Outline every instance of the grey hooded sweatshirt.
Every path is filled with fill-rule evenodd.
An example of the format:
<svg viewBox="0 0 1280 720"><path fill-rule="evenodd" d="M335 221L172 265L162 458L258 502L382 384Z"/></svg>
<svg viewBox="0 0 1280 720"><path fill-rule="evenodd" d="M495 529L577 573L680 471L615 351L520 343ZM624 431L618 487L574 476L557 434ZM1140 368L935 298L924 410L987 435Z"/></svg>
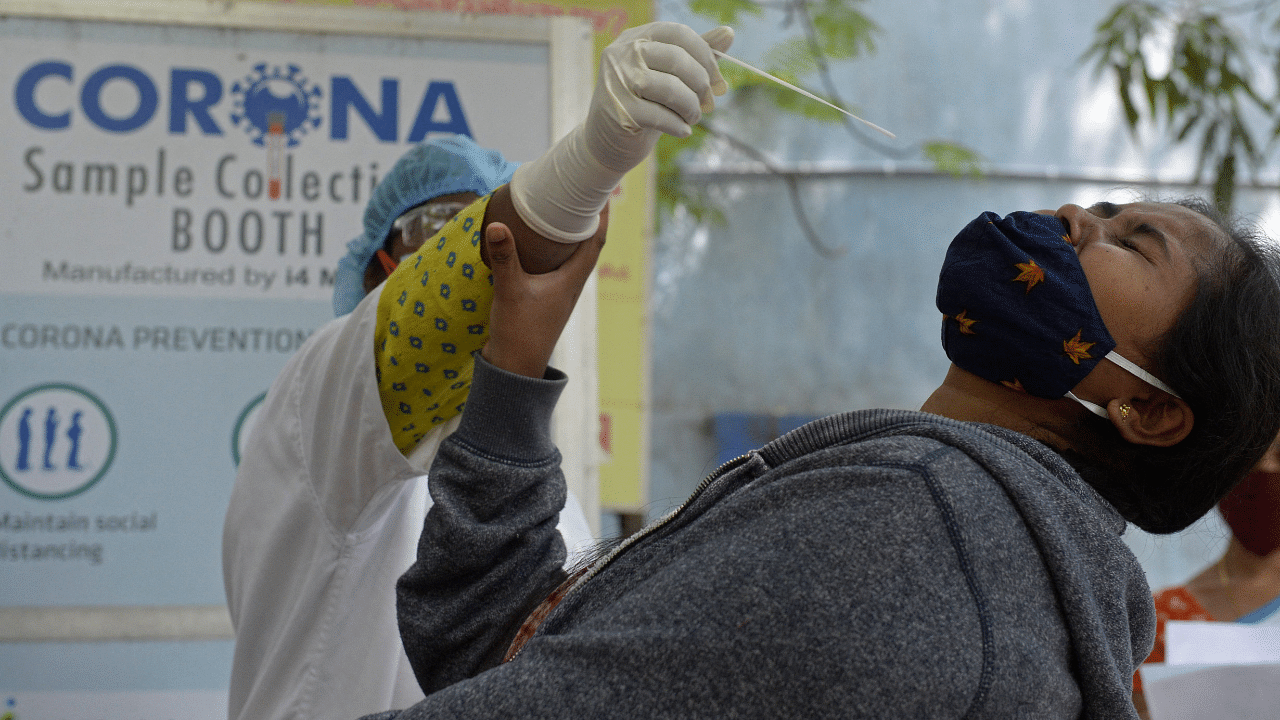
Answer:
<svg viewBox="0 0 1280 720"><path fill-rule="evenodd" d="M425 522L416 561L398 586L402 640L427 699L410 709L377 715L378 720L433 718L1136 718L1130 699L1131 675L1154 641L1154 608L1142 570L1120 538L1126 522L1053 451L1020 433L916 412L878 410L840 414L815 421L714 471L681 508L625 542L578 580L513 660L498 665L522 619L563 579L564 547L554 523L567 492L549 433L551 411L565 380L555 370L539 381L503 373L477 357L473 387L459 428L442 446L429 476L434 505Z"/></svg>

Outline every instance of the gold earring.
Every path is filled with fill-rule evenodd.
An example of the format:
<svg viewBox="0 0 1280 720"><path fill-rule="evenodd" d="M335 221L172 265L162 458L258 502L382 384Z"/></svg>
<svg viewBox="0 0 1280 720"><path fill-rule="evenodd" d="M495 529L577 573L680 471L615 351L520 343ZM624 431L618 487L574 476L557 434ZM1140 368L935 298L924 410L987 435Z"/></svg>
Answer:
<svg viewBox="0 0 1280 720"><path fill-rule="evenodd" d="M1132 407L1126 403L1122 403L1119 407L1119 410L1122 420L1127 420Z"/></svg>

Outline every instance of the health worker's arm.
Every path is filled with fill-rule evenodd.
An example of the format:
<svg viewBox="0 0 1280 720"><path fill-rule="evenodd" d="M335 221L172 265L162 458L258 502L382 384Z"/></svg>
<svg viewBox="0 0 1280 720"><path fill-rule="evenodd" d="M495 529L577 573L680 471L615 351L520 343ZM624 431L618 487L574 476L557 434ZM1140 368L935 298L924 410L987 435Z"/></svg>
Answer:
<svg viewBox="0 0 1280 720"><path fill-rule="evenodd" d="M647 157L662 133L685 138L726 87L712 49L727 50L734 36L731 28L719 27L701 36L679 23L658 22L626 30L604 50L587 118L538 158L517 168L510 183L466 209L409 259L399 265L380 292L375 343L379 388L383 407L397 447L407 454L425 435L457 415L465 404L471 373L470 353L484 345L492 281L481 256L481 233L493 222L506 228L528 273L543 273L560 266L578 243L604 234L603 209L624 175Z"/></svg>

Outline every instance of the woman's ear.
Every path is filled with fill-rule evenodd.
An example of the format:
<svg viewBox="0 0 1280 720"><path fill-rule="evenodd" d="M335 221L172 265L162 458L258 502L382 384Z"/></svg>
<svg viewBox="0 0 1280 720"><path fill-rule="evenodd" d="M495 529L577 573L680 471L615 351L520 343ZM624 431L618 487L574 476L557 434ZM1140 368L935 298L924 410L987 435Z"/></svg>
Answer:
<svg viewBox="0 0 1280 720"><path fill-rule="evenodd" d="M1131 397L1126 399L1117 398L1108 403L1107 408L1111 421L1125 440L1133 444L1166 447L1173 446L1187 437L1194 425L1194 416L1189 406L1181 399L1157 390L1148 398Z"/></svg>

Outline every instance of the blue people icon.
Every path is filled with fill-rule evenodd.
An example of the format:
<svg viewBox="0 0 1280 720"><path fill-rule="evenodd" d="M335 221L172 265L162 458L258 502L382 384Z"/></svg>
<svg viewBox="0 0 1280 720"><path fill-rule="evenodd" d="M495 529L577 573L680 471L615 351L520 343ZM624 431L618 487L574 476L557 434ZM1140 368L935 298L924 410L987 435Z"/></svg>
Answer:
<svg viewBox="0 0 1280 720"><path fill-rule="evenodd" d="M46 470L53 470L57 469L52 463L52 453L56 440L57 430L59 421L55 407L49 407L44 424L45 434L45 448L43 456L43 468Z"/></svg>
<svg viewBox="0 0 1280 720"><path fill-rule="evenodd" d="M30 423L33 410L29 407L23 408L23 411L18 426L18 440L19 444L16 462L16 470L21 472L30 471L30 466L29 456L31 441L31 428Z"/></svg>
<svg viewBox="0 0 1280 720"><path fill-rule="evenodd" d="M80 439L83 432L83 428L81 424L82 411L78 410L73 413L70 426L66 434L71 443L67 461L67 468L73 470L81 470L82 468L78 459L78 455L80 448Z"/></svg>

